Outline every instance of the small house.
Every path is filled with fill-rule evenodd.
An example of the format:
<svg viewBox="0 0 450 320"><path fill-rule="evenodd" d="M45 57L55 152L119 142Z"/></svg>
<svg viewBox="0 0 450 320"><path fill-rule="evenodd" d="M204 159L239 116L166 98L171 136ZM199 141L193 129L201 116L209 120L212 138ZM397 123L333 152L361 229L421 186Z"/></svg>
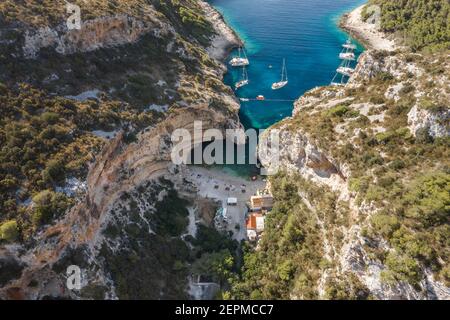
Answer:
<svg viewBox="0 0 450 320"><path fill-rule="evenodd" d="M265 217L261 214L250 214L247 220L247 230L253 230L257 233L264 231L264 227Z"/></svg>
<svg viewBox="0 0 450 320"><path fill-rule="evenodd" d="M250 199L250 210L252 211L271 210L273 206L274 201L272 195L266 194L264 195L260 195L252 196Z"/></svg>

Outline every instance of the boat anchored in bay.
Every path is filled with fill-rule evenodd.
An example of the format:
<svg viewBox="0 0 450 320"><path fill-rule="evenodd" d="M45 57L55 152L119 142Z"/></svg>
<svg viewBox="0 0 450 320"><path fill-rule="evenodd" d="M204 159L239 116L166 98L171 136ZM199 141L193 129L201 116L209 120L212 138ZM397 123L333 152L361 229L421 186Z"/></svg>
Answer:
<svg viewBox="0 0 450 320"><path fill-rule="evenodd" d="M339 59L343 60L339 67L336 69L336 73L332 80L331 85L336 86L341 86L345 85L346 81L354 74L355 69L351 67L352 61L356 61L356 56L354 52L356 45L352 44L349 38L343 46L343 50L339 55Z"/></svg>
<svg viewBox="0 0 450 320"><path fill-rule="evenodd" d="M243 66L242 71L243 69L242 78L239 82L238 81L235 85L235 90L239 90L238 89L249 84L248 74L245 66Z"/></svg>
<svg viewBox="0 0 450 320"><path fill-rule="evenodd" d="M230 60L230 64L232 67L236 67L247 66L250 64L245 52L245 49L241 47L239 47L238 52L238 56L233 58Z"/></svg>
<svg viewBox="0 0 450 320"><path fill-rule="evenodd" d="M281 81L272 84L272 90L277 90L282 88L288 84L288 80L286 64L285 59L283 59L283 64L281 76Z"/></svg>

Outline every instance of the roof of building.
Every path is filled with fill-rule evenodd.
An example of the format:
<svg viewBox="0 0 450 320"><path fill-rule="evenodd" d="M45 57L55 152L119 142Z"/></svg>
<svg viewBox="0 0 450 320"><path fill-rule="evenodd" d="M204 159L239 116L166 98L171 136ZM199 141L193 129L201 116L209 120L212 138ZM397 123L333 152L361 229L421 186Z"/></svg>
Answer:
<svg viewBox="0 0 450 320"><path fill-rule="evenodd" d="M250 201L252 208L271 207L273 206L273 197L270 195L260 195L258 196L252 196L250 199Z"/></svg>
<svg viewBox="0 0 450 320"><path fill-rule="evenodd" d="M256 230L257 228L257 218L259 217L263 217L263 215L261 214L250 214L247 220L247 229Z"/></svg>

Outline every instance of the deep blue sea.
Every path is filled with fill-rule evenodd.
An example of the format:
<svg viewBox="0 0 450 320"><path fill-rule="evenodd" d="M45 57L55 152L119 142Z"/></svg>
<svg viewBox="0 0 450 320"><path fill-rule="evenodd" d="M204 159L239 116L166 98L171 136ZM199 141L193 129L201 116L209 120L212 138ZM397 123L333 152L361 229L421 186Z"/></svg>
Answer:
<svg viewBox="0 0 450 320"><path fill-rule="evenodd" d="M238 34L244 42L250 64L248 71L250 84L237 91L237 97L254 98L258 95L263 95L268 99L293 100L297 99L306 91L320 85L326 85L330 83L340 62L338 56L348 35L339 29L337 24L341 15L366 2L365 0L209 0L211 4L222 13L226 21ZM265 128L292 114L293 101L275 102L250 101L241 103L240 119L246 128ZM279 81L283 58L286 59L289 83L285 88L274 92L271 88L271 83ZM225 79L225 83L233 87L235 82L241 79L241 71L230 67ZM363 49L359 45L358 52Z"/></svg>

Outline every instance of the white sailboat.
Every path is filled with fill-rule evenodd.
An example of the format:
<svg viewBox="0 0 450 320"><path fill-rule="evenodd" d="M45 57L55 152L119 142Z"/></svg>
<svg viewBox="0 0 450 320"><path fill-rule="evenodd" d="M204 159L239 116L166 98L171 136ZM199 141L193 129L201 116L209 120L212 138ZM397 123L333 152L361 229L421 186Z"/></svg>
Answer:
<svg viewBox="0 0 450 320"><path fill-rule="evenodd" d="M341 66L336 70L336 71L341 74L349 77L354 73L354 69L349 67Z"/></svg>
<svg viewBox="0 0 450 320"><path fill-rule="evenodd" d="M238 52L238 57L235 57L230 60L230 65L233 67L249 66L249 61L243 48L239 47Z"/></svg>
<svg viewBox="0 0 450 320"><path fill-rule="evenodd" d="M339 55L339 57L342 61L340 65L336 70L336 73L330 85L337 86L341 86L345 85L347 77L351 77L356 70L351 67L352 61L356 61L356 56L353 51L356 49L356 45L352 44L351 40L347 40L345 44L342 45L344 49L342 51Z"/></svg>
<svg viewBox="0 0 450 320"><path fill-rule="evenodd" d="M348 39L345 44L341 45L346 49L354 50L356 49L356 45L354 43L353 45L350 39Z"/></svg>
<svg viewBox="0 0 450 320"><path fill-rule="evenodd" d="M235 89L238 90L240 88L249 84L249 81L247 71L245 66L243 66L242 70L243 68L242 80L241 80L235 84Z"/></svg>
<svg viewBox="0 0 450 320"><path fill-rule="evenodd" d="M340 53L339 58L343 60L349 60L354 61L355 59L355 54L352 52L343 52L345 53Z"/></svg>
<svg viewBox="0 0 450 320"><path fill-rule="evenodd" d="M282 88L288 84L288 80L286 64L285 59L283 59L283 64L281 76L281 81L272 84L272 90L277 90Z"/></svg>

